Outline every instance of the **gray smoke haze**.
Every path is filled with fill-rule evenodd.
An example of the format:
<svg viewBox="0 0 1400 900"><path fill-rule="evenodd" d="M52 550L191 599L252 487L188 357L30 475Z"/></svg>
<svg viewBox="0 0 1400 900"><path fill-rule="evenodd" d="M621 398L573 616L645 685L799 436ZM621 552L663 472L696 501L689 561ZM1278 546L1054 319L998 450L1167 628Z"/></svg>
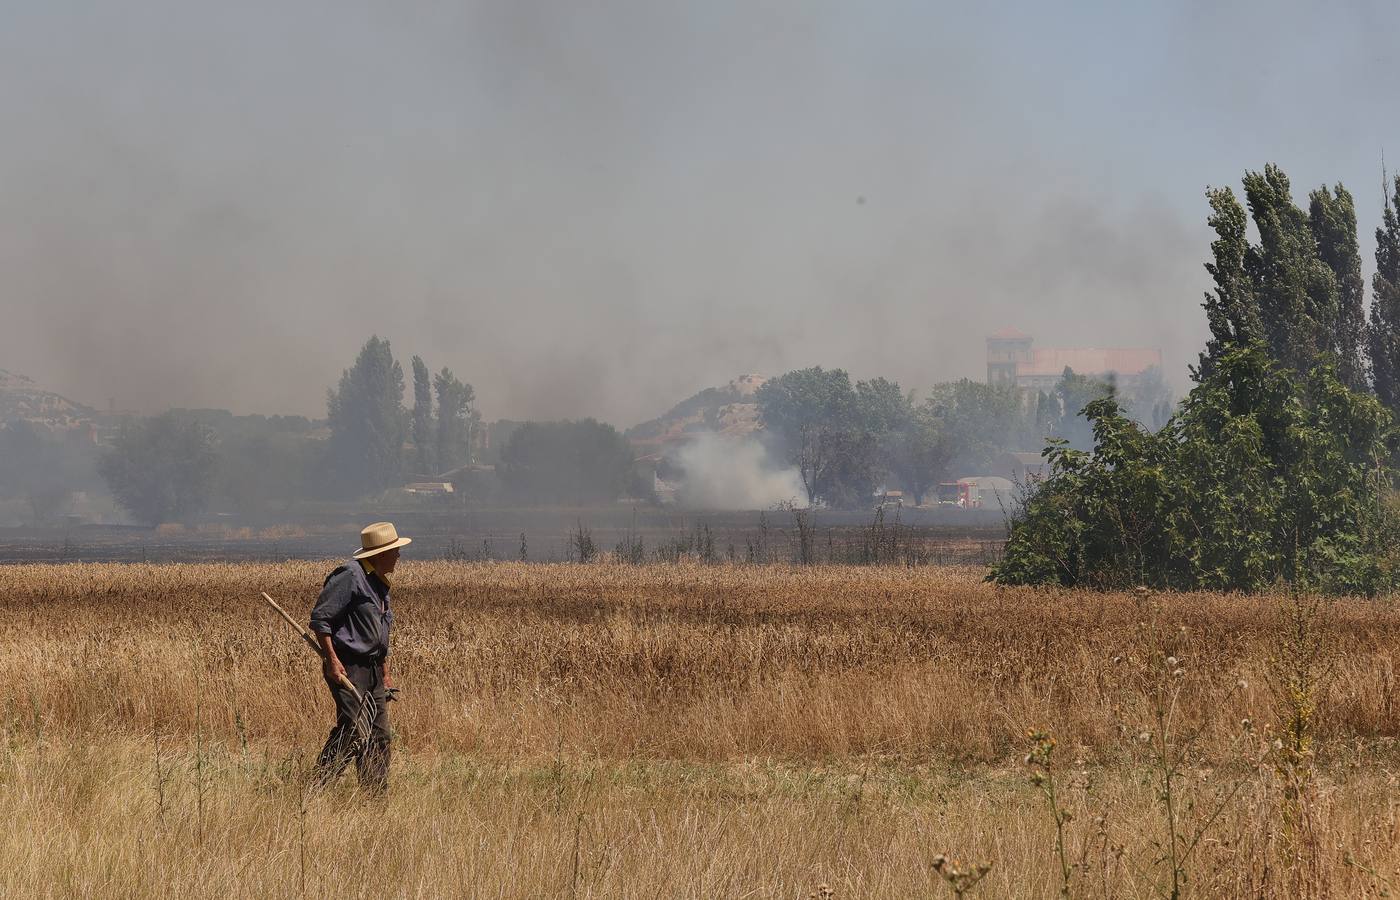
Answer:
<svg viewBox="0 0 1400 900"><path fill-rule="evenodd" d="M772 509L780 504L790 503L806 507L806 494L798 470L773 458L764 445L754 436L730 437L712 433L699 433L679 449L678 460L684 472L676 497L683 507L693 509L732 510Z"/></svg>
<svg viewBox="0 0 1400 900"><path fill-rule="evenodd" d="M170 405L323 415L325 392L371 332L473 383L486 417L594 416L626 426L735 375L818 364L891 377L912 388L983 372L983 334L1013 324L1048 344L1162 346L1178 386L1204 337L1205 188L1276 159L1299 191L1340 178L1356 192L1366 250L1379 208L1378 148L1400 146L1393 106L1400 13L1392 4L1166 4L1155 12L1130 4L971 4L792 2L423 2L9 2L0 36L0 272L0 364L84 402L152 411Z"/></svg>

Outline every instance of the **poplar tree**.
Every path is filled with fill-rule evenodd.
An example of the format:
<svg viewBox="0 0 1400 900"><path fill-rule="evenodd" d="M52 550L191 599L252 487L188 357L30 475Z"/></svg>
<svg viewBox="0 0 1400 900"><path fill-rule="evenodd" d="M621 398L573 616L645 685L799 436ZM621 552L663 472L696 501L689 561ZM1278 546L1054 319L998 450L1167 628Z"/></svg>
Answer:
<svg viewBox="0 0 1400 900"><path fill-rule="evenodd" d="M1263 172L1247 172L1243 180L1246 199L1261 241L1247 250L1243 263L1252 283L1271 356L1300 374L1311 370L1322 353L1333 350L1338 322L1338 283L1330 267L1321 259L1308 215L1293 202L1288 178L1277 166L1269 164Z"/></svg>
<svg viewBox="0 0 1400 900"><path fill-rule="evenodd" d="M419 474L432 475L435 471L433 448L433 433L432 388L430 374L423 360L415 355L412 359L412 367L414 379L414 405L412 413L412 438L415 448L416 464Z"/></svg>
<svg viewBox="0 0 1400 900"><path fill-rule="evenodd" d="M1230 349L1263 340L1263 325L1252 282L1245 268L1245 259L1250 250L1247 234L1248 216L1229 187L1207 190L1207 198L1212 211L1207 221L1218 235L1211 245L1212 260L1204 266L1215 282L1215 291L1206 293L1203 305L1211 334L1194 375L1199 382L1212 373L1219 358Z"/></svg>
<svg viewBox="0 0 1400 900"><path fill-rule="evenodd" d="M1396 215L1400 204L1400 175L1393 181L1393 197L1386 200L1382 226L1376 230L1376 270L1372 281L1373 295L1368 332L1368 348L1373 371L1375 392L1382 403L1395 414L1400 414L1400 218Z"/></svg>
<svg viewBox="0 0 1400 900"><path fill-rule="evenodd" d="M1366 339L1366 320L1364 302L1364 290L1354 202L1352 196L1341 184L1336 184L1334 195L1325 185L1310 194L1309 217L1319 256L1333 273L1337 290L1337 307L1336 326L1332 333L1338 379L1350 389L1361 391L1367 388L1367 375L1363 356Z"/></svg>
<svg viewBox="0 0 1400 900"><path fill-rule="evenodd" d="M393 359L389 342L372 335L359 353L353 366L343 372L338 388L328 390L328 417L331 434L328 450L332 475L340 492L353 496L379 491L395 483L401 474L401 453L408 430L407 414L403 406L404 381L401 366Z"/></svg>
<svg viewBox="0 0 1400 900"><path fill-rule="evenodd" d="M1242 180L1248 215L1229 187L1207 191L1212 213L1207 221L1217 234L1207 268L1216 285L1203 302L1211 335L1194 375L1199 384L1210 377L1220 357L1233 350L1261 344L1271 358L1296 372L1306 374L1323 361L1332 361L1343 384L1353 390L1364 390L1367 382L1365 361L1360 350L1365 338L1363 292L1353 198L1341 184L1311 192L1308 211L1294 204L1288 178L1277 166L1270 164L1261 172L1247 172ZM1251 244L1247 230L1251 218L1260 238Z"/></svg>

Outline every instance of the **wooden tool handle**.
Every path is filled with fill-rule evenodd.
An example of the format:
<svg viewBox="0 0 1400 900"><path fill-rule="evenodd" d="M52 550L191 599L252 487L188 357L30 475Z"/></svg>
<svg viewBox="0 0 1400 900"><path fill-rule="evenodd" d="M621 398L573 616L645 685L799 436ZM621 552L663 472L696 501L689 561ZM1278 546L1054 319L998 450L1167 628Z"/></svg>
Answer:
<svg viewBox="0 0 1400 900"><path fill-rule="evenodd" d="M324 649L304 626L290 615L265 592L261 592L261 596L271 608L277 612L289 625L295 629L302 638L317 654L325 662L327 657ZM336 679L341 685L351 691L357 700L362 700L359 689L343 674Z"/></svg>

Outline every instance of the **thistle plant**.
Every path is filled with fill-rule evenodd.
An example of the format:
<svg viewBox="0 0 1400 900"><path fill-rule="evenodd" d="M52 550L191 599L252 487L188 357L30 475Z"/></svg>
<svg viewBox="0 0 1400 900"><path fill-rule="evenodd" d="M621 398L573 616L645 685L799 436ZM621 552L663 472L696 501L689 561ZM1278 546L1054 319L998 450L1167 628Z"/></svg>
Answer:
<svg viewBox="0 0 1400 900"><path fill-rule="evenodd" d="M1071 883L1076 865L1068 860L1065 844L1065 826L1074 819L1072 813L1064 808L1057 793L1056 773L1053 756L1057 741L1046 732L1033 730L1027 733L1031 746L1024 763L1031 768L1030 781L1045 797L1055 826L1055 849L1060 878L1060 896L1069 897L1071 893Z"/></svg>
<svg viewBox="0 0 1400 900"><path fill-rule="evenodd" d="M1319 701L1336 662L1324 623L1330 610L1330 602L1323 598L1294 590L1279 610L1279 629L1270 654L1268 680L1278 727L1274 750L1274 766L1283 784L1283 835L1292 855L1308 870L1315 868L1319 852L1312 819L1312 779Z"/></svg>

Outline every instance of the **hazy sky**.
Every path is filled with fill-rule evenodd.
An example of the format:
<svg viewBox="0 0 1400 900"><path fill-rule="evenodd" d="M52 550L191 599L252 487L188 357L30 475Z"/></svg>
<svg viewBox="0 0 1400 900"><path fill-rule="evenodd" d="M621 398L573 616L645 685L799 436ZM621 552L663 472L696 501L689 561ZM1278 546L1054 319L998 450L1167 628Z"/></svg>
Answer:
<svg viewBox="0 0 1400 900"><path fill-rule="evenodd" d="M8 2L0 3L0 364L86 403L154 411L170 405L323 415L325 392L372 332L388 338L404 365L414 353L474 384L486 417L598 416L625 427L708 385L815 364L895 378L908 388L984 372L984 334L1014 324L1046 344L1161 346L1178 384L1204 339L1205 190L1275 160L1292 176L1296 194L1341 179L1357 196L1367 266L1381 201L1379 152L1389 146L1400 170L1400 3L980 3L507 0L500 2Z"/></svg>

